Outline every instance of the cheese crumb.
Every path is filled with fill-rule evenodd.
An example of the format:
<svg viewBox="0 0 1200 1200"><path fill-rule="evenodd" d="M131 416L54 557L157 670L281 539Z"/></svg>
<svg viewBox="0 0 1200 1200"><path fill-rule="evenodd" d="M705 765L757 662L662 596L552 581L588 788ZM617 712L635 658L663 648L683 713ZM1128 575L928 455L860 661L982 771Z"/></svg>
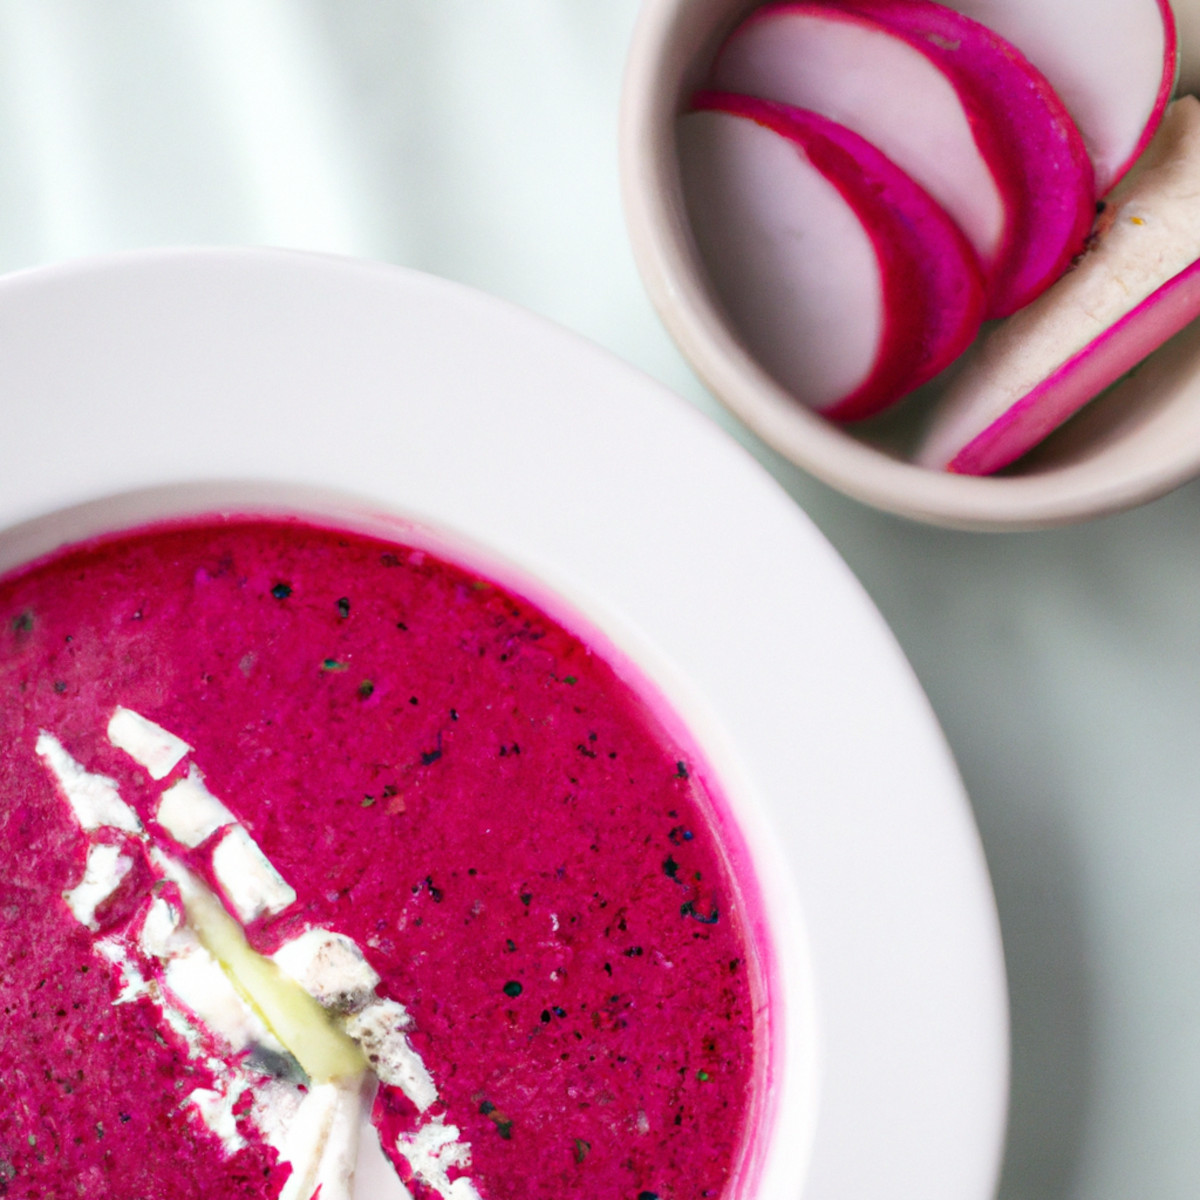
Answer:
<svg viewBox="0 0 1200 1200"><path fill-rule="evenodd" d="M120 975L121 989L112 1003L117 1004L129 1003L143 995L148 995L151 991L150 985L140 968L130 957L125 946L117 937L98 939L94 944L94 949L112 964Z"/></svg>
<svg viewBox="0 0 1200 1200"><path fill-rule="evenodd" d="M225 894L243 924L247 924L264 915L274 915L289 907L296 899L296 892L281 876L242 826L234 825L221 839L212 854L212 869Z"/></svg>
<svg viewBox="0 0 1200 1200"><path fill-rule="evenodd" d="M446 1200L479 1200L478 1193L468 1178L463 1175L451 1181L448 1175L448 1168L465 1169L470 1163L470 1147L458 1141L459 1127L446 1123L444 1117L438 1116L411 1133L400 1133L396 1143L397 1149L404 1156L417 1179L426 1186L435 1190Z"/></svg>
<svg viewBox="0 0 1200 1200"><path fill-rule="evenodd" d="M188 848L197 847L220 828L234 824L235 818L225 805L208 790L200 772L192 764L187 776L165 789L160 798L155 818L176 842Z"/></svg>
<svg viewBox="0 0 1200 1200"><path fill-rule="evenodd" d="M313 928L284 944L272 957L282 970L299 984L324 1007L338 1012L349 1013L359 1011L375 999L374 990L380 981L380 976L370 965L356 943L346 936L321 928Z"/></svg>
<svg viewBox="0 0 1200 1200"><path fill-rule="evenodd" d="M237 1129L233 1107L238 1097L230 1091L222 1092L204 1088L196 1088L188 1096L184 1102L195 1108L205 1125L220 1138L227 1154L232 1154L248 1145Z"/></svg>
<svg viewBox="0 0 1200 1200"><path fill-rule="evenodd" d="M312 1088L289 1123L286 1139L279 1148L281 1159L294 1167L280 1195L280 1200L307 1200L319 1191L321 1200L350 1200L357 1155L360 1127L365 1115L366 1088L362 1076L318 1085Z"/></svg>
<svg viewBox="0 0 1200 1200"><path fill-rule="evenodd" d="M145 768L154 780L164 779L192 748L176 736L133 710L118 706L107 725L107 736L112 745L123 751Z"/></svg>
<svg viewBox="0 0 1200 1200"><path fill-rule="evenodd" d="M35 745L36 753L54 776L73 811L78 824L86 833L102 827L110 827L137 834L142 833L142 823L132 808L120 797L115 779L87 772L64 748L55 736L42 729Z"/></svg>
<svg viewBox="0 0 1200 1200"><path fill-rule="evenodd" d="M343 1030L360 1048L371 1068L382 1082L399 1087L421 1112L425 1112L437 1099L436 1086L420 1055L412 1049L404 1032L412 1022L404 1006L393 1000L376 1000L357 1013L343 1017L340 1023Z"/></svg>
<svg viewBox="0 0 1200 1200"><path fill-rule="evenodd" d="M122 852L121 847L105 843L94 843L89 847L83 879L77 886L63 893L65 900L78 921L96 932L100 927L95 916L97 908L114 893L133 866L133 860Z"/></svg>

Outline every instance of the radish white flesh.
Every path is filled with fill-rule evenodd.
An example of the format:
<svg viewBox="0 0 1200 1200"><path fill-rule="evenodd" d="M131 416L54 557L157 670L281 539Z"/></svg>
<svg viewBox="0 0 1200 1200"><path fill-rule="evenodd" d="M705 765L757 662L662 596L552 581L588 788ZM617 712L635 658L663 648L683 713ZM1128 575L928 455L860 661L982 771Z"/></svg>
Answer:
<svg viewBox="0 0 1200 1200"><path fill-rule="evenodd" d="M1186 96L1172 105L1158 135L1137 169L1112 193L1097 229L1094 245L1075 268L1031 305L1009 319L984 340L944 396L917 457L920 464L964 474L990 474L1018 458L1074 412L1200 313L1200 101Z"/></svg>
<svg viewBox="0 0 1200 1200"><path fill-rule="evenodd" d="M1081 137L1049 83L1012 48L990 30L930 0L834 0L830 3L785 3L757 10L729 36L714 65L713 76L723 87L811 108L861 133L929 191L962 227L980 256L988 286L990 316L1004 316L1025 304L1056 279L1082 245L1092 220L1094 195L1091 166Z"/></svg>
<svg viewBox="0 0 1200 1200"><path fill-rule="evenodd" d="M947 366L975 336L982 310L982 285L975 256L959 230L922 190L862 138L818 116L744 96L704 92L695 101L698 111L680 118L679 143L685 195L698 246L718 295L752 355L800 401L835 419L854 420L877 411Z"/></svg>
<svg viewBox="0 0 1200 1200"><path fill-rule="evenodd" d="M1012 43L1048 78L1077 122L1092 157L1098 192L1103 196L1125 173L1147 145L1170 98L1176 71L1175 26L1169 0L944 0L952 8L984 24Z"/></svg>
<svg viewBox="0 0 1200 1200"><path fill-rule="evenodd" d="M1010 220L1002 253L990 281L989 317L1005 316L1026 305L1059 277L1083 246L1094 217L1095 185L1091 161L1079 130L1049 82L1019 51L991 30L932 0L836 0L838 5L871 17L894 33L922 47L953 81L967 103L975 134L1001 186Z"/></svg>
<svg viewBox="0 0 1200 1200"><path fill-rule="evenodd" d="M684 187L693 231L716 292L752 354L800 400L820 412L860 389L874 373L885 332L882 270L871 237L837 188L798 154L788 139L750 120L721 112L687 114L679 121L679 144Z"/></svg>
<svg viewBox="0 0 1200 1200"><path fill-rule="evenodd" d="M728 37L713 66L714 88L752 95L815 111L857 132L888 156L936 199L962 228L988 270L998 258L1009 219L998 183L974 137L968 108L952 81L919 49L863 17L815 3L782 5L757 10Z"/></svg>

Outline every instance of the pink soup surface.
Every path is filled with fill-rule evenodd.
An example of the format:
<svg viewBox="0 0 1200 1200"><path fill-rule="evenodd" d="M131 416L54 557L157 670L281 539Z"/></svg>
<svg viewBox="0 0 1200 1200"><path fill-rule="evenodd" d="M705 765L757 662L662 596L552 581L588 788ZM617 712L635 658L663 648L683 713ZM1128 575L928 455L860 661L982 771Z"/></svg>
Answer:
<svg viewBox="0 0 1200 1200"><path fill-rule="evenodd" d="M159 783L104 735L115 707L132 708L187 741L206 780L298 894L293 906L249 926L250 941L264 953L315 925L352 937L412 1018L410 1040L437 1084L440 1105L471 1147L470 1175L484 1200L695 1200L722 1195L747 1150L749 1115L768 1051L762 955L717 833L723 808L709 780L610 663L524 598L428 552L292 521L240 518L141 530L61 552L0 582L0 1196L137 1200L278 1196L290 1170L254 1130L233 1154L180 1100L208 1078L147 997L117 1005L118 976L62 898L83 876L86 840L34 746L48 729L80 764L113 779L156 839L153 800L184 768ZM415 1112L398 1088L381 1087L373 1117L385 1140ZM139 866L99 916L115 923L141 902L150 879ZM438 1195L409 1180L414 1197Z"/></svg>

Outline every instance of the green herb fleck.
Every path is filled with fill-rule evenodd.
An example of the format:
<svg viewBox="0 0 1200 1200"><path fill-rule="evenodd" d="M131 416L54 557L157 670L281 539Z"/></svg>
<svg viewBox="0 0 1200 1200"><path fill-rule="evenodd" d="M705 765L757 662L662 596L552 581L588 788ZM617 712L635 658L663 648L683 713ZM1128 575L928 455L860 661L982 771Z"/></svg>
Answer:
<svg viewBox="0 0 1200 1200"><path fill-rule="evenodd" d="M372 680L366 679L358 686L357 693L359 699L364 700L368 699L374 692L375 686Z"/></svg>
<svg viewBox="0 0 1200 1200"><path fill-rule="evenodd" d="M576 1163L580 1164L584 1161L591 1149L590 1143L583 1139L579 1138L574 1138L574 1158Z"/></svg>
<svg viewBox="0 0 1200 1200"><path fill-rule="evenodd" d="M347 665L332 658L326 658L321 665L322 670L330 672L337 672L347 670Z"/></svg>
<svg viewBox="0 0 1200 1200"><path fill-rule="evenodd" d="M696 1072L696 1079L701 1082L706 1082L710 1080L710 1076L709 1073L701 1069Z"/></svg>
<svg viewBox="0 0 1200 1200"><path fill-rule="evenodd" d="M280 582L272 586L271 593L276 600L283 600L289 597L293 594L293 589L288 583Z"/></svg>
<svg viewBox="0 0 1200 1200"><path fill-rule="evenodd" d="M563 677L563 680L566 684L574 686L577 682L577 677L573 675L568 675Z"/></svg>
<svg viewBox="0 0 1200 1200"><path fill-rule="evenodd" d="M513 1123L511 1119L505 1119L495 1121L497 1130L501 1138L505 1140L511 1140Z"/></svg>
<svg viewBox="0 0 1200 1200"><path fill-rule="evenodd" d="M520 982L514 980L504 983L502 991L511 998L517 998L522 994L523 988Z"/></svg>
<svg viewBox="0 0 1200 1200"><path fill-rule="evenodd" d="M367 793L363 798L361 802L361 807L368 808L372 806L376 803L376 797Z"/></svg>
<svg viewBox="0 0 1200 1200"><path fill-rule="evenodd" d="M348 618L350 611L350 600L346 597L341 597L336 602L336 607L340 618L344 619Z"/></svg>

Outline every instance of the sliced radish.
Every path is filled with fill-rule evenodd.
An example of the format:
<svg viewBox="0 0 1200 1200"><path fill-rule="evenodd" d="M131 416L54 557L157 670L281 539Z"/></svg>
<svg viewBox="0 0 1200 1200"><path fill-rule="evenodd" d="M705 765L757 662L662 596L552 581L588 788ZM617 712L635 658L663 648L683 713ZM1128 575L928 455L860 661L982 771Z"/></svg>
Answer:
<svg viewBox="0 0 1200 1200"><path fill-rule="evenodd" d="M815 110L859 132L925 187L967 233L985 268L991 317L1007 315L1049 286L1081 248L1091 223L1094 199L1092 173L1085 147L1066 110L1043 77L989 29L929 0L836 0L832 3L784 3L757 10L732 33L717 56L712 73L717 86Z"/></svg>
<svg viewBox="0 0 1200 1200"><path fill-rule="evenodd" d="M751 353L798 399L831 418L849 420L869 416L937 373L963 351L978 329L984 302L977 259L960 231L922 189L860 137L817 115L745 96L709 92L695 97L695 111L680 118L678 133L684 191L698 247L718 295Z"/></svg>
<svg viewBox="0 0 1200 1200"><path fill-rule="evenodd" d="M1092 158L1099 195L1104 195L1125 173L1148 144L1169 101L1175 78L1177 50L1174 19L1169 0L944 0L952 8L984 24L1015 45L1049 79L1079 126Z"/></svg>
<svg viewBox="0 0 1200 1200"><path fill-rule="evenodd" d="M989 474L1016 459L1200 313L1200 102L1188 95L1175 102L1138 168L1112 193L1097 228L1093 246L1076 267L1032 304L1006 321L981 343L941 401L916 459L923 465L965 474Z"/></svg>

